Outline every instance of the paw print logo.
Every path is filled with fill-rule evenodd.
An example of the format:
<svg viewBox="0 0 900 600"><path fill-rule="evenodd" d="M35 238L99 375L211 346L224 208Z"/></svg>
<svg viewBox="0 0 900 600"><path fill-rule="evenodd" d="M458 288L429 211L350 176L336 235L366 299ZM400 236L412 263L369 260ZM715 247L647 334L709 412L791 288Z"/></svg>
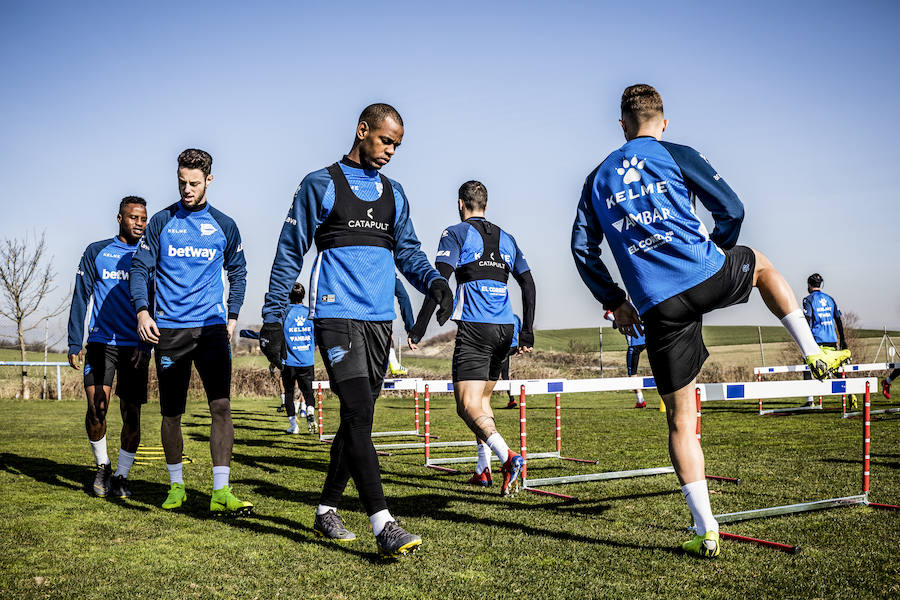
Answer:
<svg viewBox="0 0 900 600"><path fill-rule="evenodd" d="M624 175L623 180L623 184L629 184L633 182L640 181L641 178L638 170L644 170L644 160L639 161L634 155L631 160L623 159L622 167L617 169L617 173L620 175Z"/></svg>

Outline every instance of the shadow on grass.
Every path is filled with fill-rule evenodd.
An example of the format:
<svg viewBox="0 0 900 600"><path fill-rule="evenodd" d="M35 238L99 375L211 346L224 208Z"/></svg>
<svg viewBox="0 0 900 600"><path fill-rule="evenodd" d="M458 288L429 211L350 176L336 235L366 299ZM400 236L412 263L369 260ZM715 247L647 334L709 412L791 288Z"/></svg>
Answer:
<svg viewBox="0 0 900 600"><path fill-rule="evenodd" d="M0 458L0 470L11 473L24 475L42 483L73 490L80 490L87 494L91 494L91 486L96 470L88 466L77 464L63 464L47 459L38 457L22 456L10 453L1 453Z"/></svg>

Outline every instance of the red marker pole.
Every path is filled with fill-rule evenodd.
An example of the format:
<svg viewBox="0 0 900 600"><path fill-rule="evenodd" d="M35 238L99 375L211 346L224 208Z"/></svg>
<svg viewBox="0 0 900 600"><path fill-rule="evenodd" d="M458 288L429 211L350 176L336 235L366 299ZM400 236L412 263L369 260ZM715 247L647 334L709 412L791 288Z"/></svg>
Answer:
<svg viewBox="0 0 900 600"><path fill-rule="evenodd" d="M520 385L520 401L519 405L520 413L520 453L524 461L521 472L521 477L524 482L526 480L527 458L526 405L525 385Z"/></svg>
<svg viewBox="0 0 900 600"><path fill-rule="evenodd" d="M733 539L733 540L757 544L762 546L779 550L792 554L800 553L801 549L800 545L792 545L755 538L728 533L720 531L719 536L724 539Z"/></svg>
<svg viewBox="0 0 900 600"><path fill-rule="evenodd" d="M426 383L424 391L424 452L427 466L430 456L430 408L429 387Z"/></svg>
<svg viewBox="0 0 900 600"><path fill-rule="evenodd" d="M414 420L415 430L418 435L419 432L419 397L417 388L414 392Z"/></svg>
<svg viewBox="0 0 900 600"><path fill-rule="evenodd" d="M324 421L323 410L323 403L322 386L319 382L317 391L318 425L319 436L321 440L323 433L323 425Z"/></svg>
<svg viewBox="0 0 900 600"><path fill-rule="evenodd" d="M863 494L868 494L870 485L870 385L867 380L865 389L863 423L863 475L862 480Z"/></svg>
<svg viewBox="0 0 900 600"><path fill-rule="evenodd" d="M560 393L556 393L555 398L555 408L556 430L556 449L557 453L561 453L561 400Z"/></svg>

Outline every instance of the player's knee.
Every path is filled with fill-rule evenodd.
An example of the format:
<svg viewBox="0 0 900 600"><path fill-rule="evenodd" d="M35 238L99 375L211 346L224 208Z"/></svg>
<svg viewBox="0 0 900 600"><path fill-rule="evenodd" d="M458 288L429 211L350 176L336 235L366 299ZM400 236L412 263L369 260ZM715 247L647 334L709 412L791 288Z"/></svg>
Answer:
<svg viewBox="0 0 900 600"><path fill-rule="evenodd" d="M230 398L221 398L209 402L209 409L213 418L226 418L230 417Z"/></svg>

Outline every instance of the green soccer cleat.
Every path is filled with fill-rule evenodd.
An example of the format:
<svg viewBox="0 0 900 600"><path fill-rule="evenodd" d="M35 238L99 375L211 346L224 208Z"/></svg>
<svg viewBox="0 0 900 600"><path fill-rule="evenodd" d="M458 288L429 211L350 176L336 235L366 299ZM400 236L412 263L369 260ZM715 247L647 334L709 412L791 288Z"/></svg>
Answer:
<svg viewBox="0 0 900 600"><path fill-rule="evenodd" d="M182 483L172 483L168 495L166 499L161 506L164 510L173 510L181 507L186 499L185 485Z"/></svg>
<svg viewBox="0 0 900 600"><path fill-rule="evenodd" d="M845 350L833 350L826 348L820 348L821 352L817 354L811 355L806 357L806 362L813 377L819 380L825 379L830 375L838 370L840 366L850 361L851 357L851 353L849 349Z"/></svg>
<svg viewBox="0 0 900 600"><path fill-rule="evenodd" d="M708 531L703 535L694 535L692 539L682 544L682 550L689 554L705 558L714 558L720 555L719 535L716 531Z"/></svg>
<svg viewBox="0 0 900 600"><path fill-rule="evenodd" d="M252 512L253 506L250 502L240 500L234 495L230 486L226 486L218 490L214 490L210 502L210 510L214 516L247 516Z"/></svg>

